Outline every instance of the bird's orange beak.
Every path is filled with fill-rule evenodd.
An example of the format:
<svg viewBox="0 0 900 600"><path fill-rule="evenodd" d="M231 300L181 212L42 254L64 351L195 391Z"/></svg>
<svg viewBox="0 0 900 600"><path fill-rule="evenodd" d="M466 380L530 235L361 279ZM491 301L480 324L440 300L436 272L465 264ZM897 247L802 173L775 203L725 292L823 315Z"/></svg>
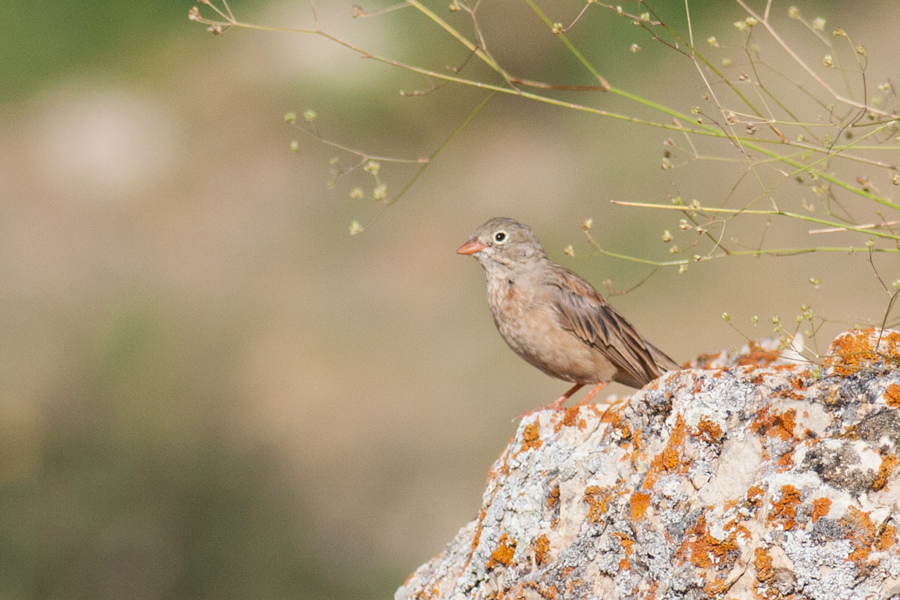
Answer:
<svg viewBox="0 0 900 600"><path fill-rule="evenodd" d="M465 255L472 255L484 250L487 246L473 238L468 241L460 247L457 251L458 254Z"/></svg>

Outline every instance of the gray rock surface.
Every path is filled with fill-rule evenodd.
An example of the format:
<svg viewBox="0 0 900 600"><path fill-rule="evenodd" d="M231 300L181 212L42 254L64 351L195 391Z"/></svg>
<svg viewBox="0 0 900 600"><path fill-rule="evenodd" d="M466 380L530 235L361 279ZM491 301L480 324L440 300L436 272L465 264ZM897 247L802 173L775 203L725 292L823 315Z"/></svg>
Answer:
<svg viewBox="0 0 900 600"><path fill-rule="evenodd" d="M612 410L590 405L559 412L543 411L523 420L513 440L491 469L479 516L461 530L442 553L417 569L396 593L395 599L661 599L672 598L851 599L900 597L900 483L897 470L900 447L900 332L872 329L839 335L822 365L779 360L770 349L754 346L736 354L699 357L690 368L667 374Z"/></svg>

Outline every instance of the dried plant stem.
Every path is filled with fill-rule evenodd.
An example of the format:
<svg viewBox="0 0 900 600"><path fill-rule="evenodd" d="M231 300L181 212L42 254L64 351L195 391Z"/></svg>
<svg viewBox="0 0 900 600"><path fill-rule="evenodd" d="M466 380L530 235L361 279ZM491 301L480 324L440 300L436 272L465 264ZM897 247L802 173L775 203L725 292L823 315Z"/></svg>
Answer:
<svg viewBox="0 0 900 600"><path fill-rule="evenodd" d="M737 209L710 207L695 205L688 206L682 205L668 205L620 201L612 200L611 203L616 205L664 210L672 210L693 213L710 213L714 214L779 216L791 218L818 224L841 228L845 230L861 232L876 237L900 241L900 235L884 232L876 231L864 226L862 227L838 223L824 219L787 211L771 210ZM886 252L900 252L900 248L894 249L885 249Z"/></svg>

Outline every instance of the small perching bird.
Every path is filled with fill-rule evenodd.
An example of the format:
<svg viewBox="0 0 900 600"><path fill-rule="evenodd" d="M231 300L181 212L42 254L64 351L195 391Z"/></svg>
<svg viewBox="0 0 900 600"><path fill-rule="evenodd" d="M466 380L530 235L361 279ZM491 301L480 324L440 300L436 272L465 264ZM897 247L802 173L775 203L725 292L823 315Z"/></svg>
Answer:
<svg viewBox="0 0 900 600"><path fill-rule="evenodd" d="M678 364L642 337L596 290L590 283L572 271L551 261L531 229L509 218L493 218L477 229L470 239L456 251L460 254L474 256L484 268L487 278L487 298L496 325L505 342L522 358L548 375L574 383L573 387L555 401L540 409L559 410L565 401L587 384L596 385L576 406L587 403L612 380L639 389L666 371L678 369Z"/></svg>

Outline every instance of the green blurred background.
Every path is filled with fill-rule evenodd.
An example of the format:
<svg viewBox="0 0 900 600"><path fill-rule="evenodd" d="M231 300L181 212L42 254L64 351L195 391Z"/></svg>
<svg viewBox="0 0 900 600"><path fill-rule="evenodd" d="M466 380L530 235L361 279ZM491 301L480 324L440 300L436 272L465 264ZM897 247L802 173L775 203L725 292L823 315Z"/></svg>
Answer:
<svg viewBox="0 0 900 600"><path fill-rule="evenodd" d="M476 263L453 252L488 216L511 215L533 226L552 256L598 284L608 278L627 289L648 275L647 268L594 255L579 232L582 219L593 216L595 236L611 250L665 260L662 228L677 229L677 216L612 207L609 199L666 202L669 194L715 200L740 177L740 168L689 160L674 172L659 169L666 133L509 98L497 98L449 147L404 198L388 210L347 196L354 185L372 186L364 172L328 184L332 150L284 123L285 112L317 111L317 126L329 139L376 154L414 158L432 153L482 97L479 92L451 87L423 97L401 98L397 91L428 87L421 78L361 58L319 37L235 30L214 37L186 18L192 3L171 1L62 3L6 0L0 6L0 513L0 599L107 598L387 598L414 568L435 554L478 509L486 472L515 430L512 416L556 397L565 388L514 357L495 332L485 301L483 275ZM815 255L788 259L718 261L696 266L684 274L661 270L635 292L612 300L647 336L679 361L743 342L718 316L728 310L750 336L749 316L794 318L803 302L837 322L824 327L820 343L853 322L880 321L887 300L864 256ZM688 111L704 92L691 64L600 9L585 18L581 45L613 84ZM511 72L526 78L590 85L591 81L524 3L509 0L484 3L480 20L493 53ZM370 50L437 68L465 57L452 40L411 9L351 20L349 1L318 2L323 27ZM868 45L872 82L896 75L898 3L888 1L797 3L806 15L820 14ZM232 0L231 7L246 21L291 27L311 27L311 11L305 2ZM734 3L692 2L697 37L731 38L736 63L743 60L732 22L743 15ZM594 106L634 111L618 99L597 94L570 98ZM384 163L380 174L395 192L412 171ZM802 47L807 38L795 23L784 23ZM743 234L757 241L765 226L756 222ZM366 226L361 236L346 233L352 218ZM880 259L885 278L896 277L896 265ZM797 234L789 230L768 239L775 246ZM440 1L434 10L461 23ZM553 9L574 16L578 4ZM666 6L676 23L682 6ZM573 243L576 258L562 254Z"/></svg>

